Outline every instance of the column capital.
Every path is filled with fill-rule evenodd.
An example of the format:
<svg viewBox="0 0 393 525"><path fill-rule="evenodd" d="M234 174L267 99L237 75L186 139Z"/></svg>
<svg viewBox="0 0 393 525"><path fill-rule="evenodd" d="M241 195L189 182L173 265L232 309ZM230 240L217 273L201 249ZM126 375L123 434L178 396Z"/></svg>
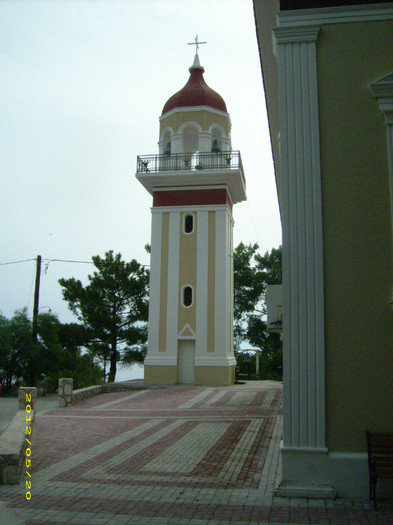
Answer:
<svg viewBox="0 0 393 525"><path fill-rule="evenodd" d="M276 44L288 44L308 42L316 42L320 29L319 24L314 26L307 26L285 27L277 27L273 28L273 32L275 37Z"/></svg>
<svg viewBox="0 0 393 525"><path fill-rule="evenodd" d="M393 72L371 83L369 87L374 97L378 100L379 108L384 114L386 122L386 124L391 125L393 122Z"/></svg>

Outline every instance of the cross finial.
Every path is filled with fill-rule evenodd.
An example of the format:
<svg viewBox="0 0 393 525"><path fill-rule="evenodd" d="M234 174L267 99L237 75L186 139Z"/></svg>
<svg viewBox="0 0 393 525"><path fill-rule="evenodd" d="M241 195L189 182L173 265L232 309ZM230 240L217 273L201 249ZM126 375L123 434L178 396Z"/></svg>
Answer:
<svg viewBox="0 0 393 525"><path fill-rule="evenodd" d="M196 35L195 40L195 42L189 43L186 45L195 45L196 47L196 54L198 54L199 45L208 43L206 42L199 42L198 39L198 35Z"/></svg>

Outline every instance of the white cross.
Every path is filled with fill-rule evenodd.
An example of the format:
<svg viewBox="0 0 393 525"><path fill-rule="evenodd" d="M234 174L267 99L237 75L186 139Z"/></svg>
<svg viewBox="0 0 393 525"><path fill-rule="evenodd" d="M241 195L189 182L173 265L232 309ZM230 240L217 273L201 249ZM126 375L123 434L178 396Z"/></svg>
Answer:
<svg viewBox="0 0 393 525"><path fill-rule="evenodd" d="M198 35L196 35L195 40L195 42L189 43L186 45L195 45L196 47L196 53L198 53L199 45L201 44L205 44L208 42L198 42Z"/></svg>

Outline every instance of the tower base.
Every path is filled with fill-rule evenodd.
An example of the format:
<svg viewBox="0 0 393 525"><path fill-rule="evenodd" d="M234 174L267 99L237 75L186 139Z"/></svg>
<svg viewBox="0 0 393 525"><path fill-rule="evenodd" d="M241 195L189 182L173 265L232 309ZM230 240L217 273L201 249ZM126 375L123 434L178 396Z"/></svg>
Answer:
<svg viewBox="0 0 393 525"><path fill-rule="evenodd" d="M145 383L156 384L176 384L178 381L178 375L177 366L161 365L144 365L144 379Z"/></svg>
<svg viewBox="0 0 393 525"><path fill-rule="evenodd" d="M195 380L194 384L208 386L226 386L234 383L235 379L235 368L234 364L229 366L195 366ZM178 384L179 382L178 366L160 365L144 365L144 380L146 383L157 384Z"/></svg>
<svg viewBox="0 0 393 525"><path fill-rule="evenodd" d="M235 383L235 366L233 365L231 366L195 366L195 384L210 386L226 386Z"/></svg>

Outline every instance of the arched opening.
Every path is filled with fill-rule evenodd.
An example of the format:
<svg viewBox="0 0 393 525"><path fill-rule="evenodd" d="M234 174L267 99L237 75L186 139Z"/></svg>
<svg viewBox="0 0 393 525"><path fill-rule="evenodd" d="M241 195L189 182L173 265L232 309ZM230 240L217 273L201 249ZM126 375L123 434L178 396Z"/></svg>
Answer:
<svg viewBox="0 0 393 525"><path fill-rule="evenodd" d="M189 125L184 129L182 134L183 144L183 153L194 153L198 150L199 136L197 128L195 126Z"/></svg>
<svg viewBox="0 0 393 525"><path fill-rule="evenodd" d="M172 155L171 154L171 142L169 141L165 144L164 149L164 154L168 156Z"/></svg>
<svg viewBox="0 0 393 525"><path fill-rule="evenodd" d="M171 142L171 130L167 129L161 137L160 144L160 152L161 156L160 161L160 170L167 170L171 169L171 164L170 166L171 160L170 161L172 145Z"/></svg>
<svg viewBox="0 0 393 525"><path fill-rule="evenodd" d="M211 148L212 153L219 153L220 151L220 149L217 139L214 139L212 143L212 150Z"/></svg>
<svg viewBox="0 0 393 525"><path fill-rule="evenodd" d="M193 214L185 214L184 219L184 233L189 234L190 234L193 232L194 228L194 218Z"/></svg>
<svg viewBox="0 0 393 525"><path fill-rule="evenodd" d="M222 134L221 132L218 128L214 128L212 132L212 147L211 151L214 153L218 153L222 151Z"/></svg>
<svg viewBox="0 0 393 525"><path fill-rule="evenodd" d="M192 306L193 300L193 290L191 286L187 285L182 288L182 304L184 307L188 307Z"/></svg>
<svg viewBox="0 0 393 525"><path fill-rule="evenodd" d="M160 144L160 152L161 154L170 155L171 153L171 133L169 129L167 129L161 137Z"/></svg>

